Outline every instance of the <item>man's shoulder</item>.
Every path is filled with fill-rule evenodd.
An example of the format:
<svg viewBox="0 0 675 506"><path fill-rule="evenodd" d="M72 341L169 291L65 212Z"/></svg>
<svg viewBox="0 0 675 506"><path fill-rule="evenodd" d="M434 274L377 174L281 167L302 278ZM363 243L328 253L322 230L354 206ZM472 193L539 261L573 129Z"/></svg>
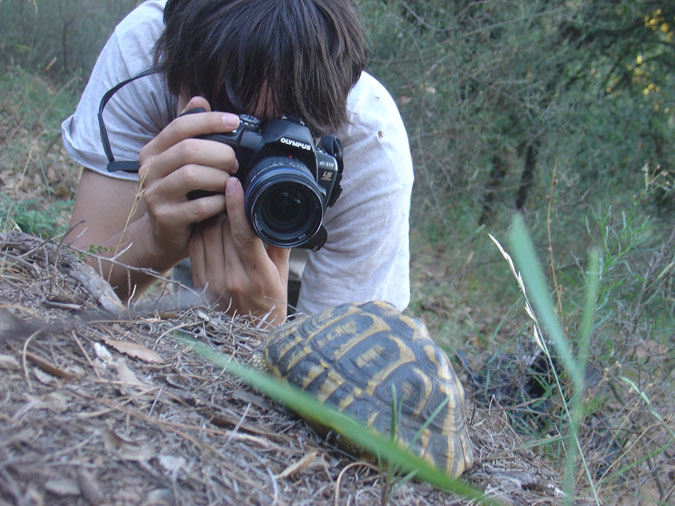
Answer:
<svg viewBox="0 0 675 506"><path fill-rule="evenodd" d="M350 92L347 105L350 115L367 116L377 116L383 113L399 115L397 107L393 99L388 91L383 84L370 74L364 71Z"/></svg>
<svg viewBox="0 0 675 506"><path fill-rule="evenodd" d="M117 26L115 31L119 38L127 35L131 32L138 32L147 35L153 34L157 31L163 29L163 13L166 0L147 0L139 5L128 14Z"/></svg>
<svg viewBox="0 0 675 506"><path fill-rule="evenodd" d="M408 141L404 124L396 103L384 85L367 72L363 72L359 80L351 91L348 100L348 114L349 122L341 133L343 142L349 144L363 142L369 139L376 141L377 145L385 146L389 149L407 149Z"/></svg>

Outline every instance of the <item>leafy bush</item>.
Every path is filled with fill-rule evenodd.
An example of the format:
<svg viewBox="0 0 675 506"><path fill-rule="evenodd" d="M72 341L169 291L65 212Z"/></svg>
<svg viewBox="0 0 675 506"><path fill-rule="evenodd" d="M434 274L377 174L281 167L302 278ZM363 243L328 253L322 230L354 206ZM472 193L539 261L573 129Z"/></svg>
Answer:
<svg viewBox="0 0 675 506"><path fill-rule="evenodd" d="M45 209L35 200L24 200L14 203L4 195L0 194L0 230L6 230L17 228L23 232L48 239L52 238L65 231L72 208L72 201L59 201L48 204Z"/></svg>
<svg viewBox="0 0 675 506"><path fill-rule="evenodd" d="M664 500L672 484L661 466L672 456L673 433L660 416L672 412L672 341L675 306L673 299L673 151L666 146L674 146L672 53L675 42L672 7L663 2L548 2L400 0L361 0L359 4L372 48L371 73L384 82L398 102L410 135L416 174L412 216L412 311L427 318L438 340L455 352L475 401L498 402L510 413L512 422L533 447L556 462L577 462L569 453L571 433L585 464L568 474L578 497L590 489L601 498L625 494L637 502ZM520 211L548 277L554 314L583 382L570 380L568 364L554 346L543 356L532 338L533 320L521 311L524 297L508 278L500 255L487 238L487 232L504 241L515 210ZM590 311L585 308L589 271L597 277L597 301ZM591 249L597 252L598 268L589 270L584 260ZM648 402L654 416L643 417ZM551 339L548 329L540 339Z"/></svg>

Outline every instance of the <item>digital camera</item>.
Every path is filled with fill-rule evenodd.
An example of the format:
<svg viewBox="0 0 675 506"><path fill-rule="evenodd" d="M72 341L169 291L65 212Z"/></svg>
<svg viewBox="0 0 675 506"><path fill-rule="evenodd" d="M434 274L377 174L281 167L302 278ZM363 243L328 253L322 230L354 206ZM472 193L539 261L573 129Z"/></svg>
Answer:
<svg viewBox="0 0 675 506"><path fill-rule="evenodd" d="M245 212L252 228L259 237L269 244L285 248L298 247L317 249L322 246L326 238L323 220L326 207L334 204L341 192L342 150L340 140L333 136L324 136L316 146L310 131L301 120L288 116L261 124L258 118L248 115L239 115L239 127L232 132L202 135L198 138L222 142L232 147L239 163L239 168L235 176L241 181L245 197ZM187 194L190 199L202 197L208 192L198 191ZM185 113L202 112L198 109Z"/></svg>

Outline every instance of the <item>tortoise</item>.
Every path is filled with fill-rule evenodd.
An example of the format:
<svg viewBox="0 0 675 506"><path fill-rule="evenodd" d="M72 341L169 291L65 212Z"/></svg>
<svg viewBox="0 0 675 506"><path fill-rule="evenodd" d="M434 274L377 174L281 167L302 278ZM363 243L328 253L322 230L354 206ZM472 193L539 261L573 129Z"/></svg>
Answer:
<svg viewBox="0 0 675 506"><path fill-rule="evenodd" d="M299 317L281 326L271 333L259 359L272 375L305 391L324 403L361 422L383 435L387 435L391 427L393 405L400 411L396 436L397 443L446 472L449 476L457 477L472 465L473 457L464 417L464 391L444 351L435 345L422 321L404 315L388 302L375 301L361 304L342 304L314 315ZM418 432L442 403L446 403L417 437ZM353 454L354 445L344 444Z"/></svg>

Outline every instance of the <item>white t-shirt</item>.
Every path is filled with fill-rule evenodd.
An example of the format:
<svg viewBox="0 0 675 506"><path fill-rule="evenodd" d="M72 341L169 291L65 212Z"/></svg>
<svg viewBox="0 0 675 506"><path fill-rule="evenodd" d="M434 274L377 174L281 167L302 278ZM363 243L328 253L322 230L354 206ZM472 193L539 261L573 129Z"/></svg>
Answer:
<svg viewBox="0 0 675 506"><path fill-rule="evenodd" d="M408 139L401 117L391 96L376 79L364 72L348 97L348 123L335 133L342 140L344 156L343 192L333 207L327 208L324 220L329 239L321 250L307 254L297 311L310 314L339 303L385 300L404 310L409 301L409 214L413 175ZM164 0L148 0L132 11L116 28L99 56L75 113L62 123L62 136L66 150L73 159L85 167L110 177L137 180L137 175L121 172L107 173L107 162L100 139L97 115L100 99L107 90L152 64L154 45L163 29ZM118 91L105 108L104 116L112 150L116 160L138 160L141 148L161 131L177 115L177 98L169 93L161 76L154 74L136 80Z"/></svg>

